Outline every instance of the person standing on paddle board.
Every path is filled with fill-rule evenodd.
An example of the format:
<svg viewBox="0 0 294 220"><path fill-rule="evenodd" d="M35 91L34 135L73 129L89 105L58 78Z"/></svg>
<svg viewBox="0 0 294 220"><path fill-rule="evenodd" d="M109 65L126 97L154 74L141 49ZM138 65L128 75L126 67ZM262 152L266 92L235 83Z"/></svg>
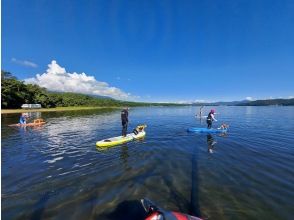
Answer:
<svg viewBox="0 0 294 220"><path fill-rule="evenodd" d="M213 108L209 113L207 117L207 121L206 119L207 124L207 128L210 129L212 126L212 121L217 121L214 116L215 111Z"/></svg>
<svg viewBox="0 0 294 220"><path fill-rule="evenodd" d="M126 137L125 136L127 135L128 119L128 112L129 108L127 107L125 107L121 112L122 129L122 136Z"/></svg>
<svg viewBox="0 0 294 220"><path fill-rule="evenodd" d="M201 106L200 109L200 113L199 114L201 119L202 115L202 108L205 106Z"/></svg>
<svg viewBox="0 0 294 220"><path fill-rule="evenodd" d="M202 109L204 106L201 106L199 112L199 114L196 113L195 116L201 119L202 117L202 112L203 114Z"/></svg>

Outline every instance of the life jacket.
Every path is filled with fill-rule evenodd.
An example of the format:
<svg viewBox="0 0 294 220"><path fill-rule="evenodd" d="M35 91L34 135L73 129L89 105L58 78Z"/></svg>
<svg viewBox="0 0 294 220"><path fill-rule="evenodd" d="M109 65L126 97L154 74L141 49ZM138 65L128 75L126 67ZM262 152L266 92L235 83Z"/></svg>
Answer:
<svg viewBox="0 0 294 220"><path fill-rule="evenodd" d="M162 211L156 211L149 215L145 220L203 220L201 219L196 217L181 213L177 212L169 211L160 212Z"/></svg>
<svg viewBox="0 0 294 220"><path fill-rule="evenodd" d="M212 121L212 114L214 113L210 112L207 117L207 121Z"/></svg>
<svg viewBox="0 0 294 220"><path fill-rule="evenodd" d="M147 218L146 216L145 220L201 220L203 219L193 216L192 216L182 213L172 211L164 210L154 205L150 200L146 199L142 199L141 202L143 206L143 207L147 213Z"/></svg>
<svg viewBox="0 0 294 220"><path fill-rule="evenodd" d="M136 136L139 132L136 128L133 130L133 132Z"/></svg>

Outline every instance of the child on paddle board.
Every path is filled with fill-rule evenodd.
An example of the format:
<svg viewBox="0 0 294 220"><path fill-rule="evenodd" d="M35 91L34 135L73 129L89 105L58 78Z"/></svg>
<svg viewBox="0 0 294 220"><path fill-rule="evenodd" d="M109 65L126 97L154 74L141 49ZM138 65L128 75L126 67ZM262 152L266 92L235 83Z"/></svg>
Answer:
<svg viewBox="0 0 294 220"><path fill-rule="evenodd" d="M212 127L212 123L213 121L217 121L214 116L215 111L213 108L209 113L207 117L207 121L206 119L207 124L207 128L210 129Z"/></svg>

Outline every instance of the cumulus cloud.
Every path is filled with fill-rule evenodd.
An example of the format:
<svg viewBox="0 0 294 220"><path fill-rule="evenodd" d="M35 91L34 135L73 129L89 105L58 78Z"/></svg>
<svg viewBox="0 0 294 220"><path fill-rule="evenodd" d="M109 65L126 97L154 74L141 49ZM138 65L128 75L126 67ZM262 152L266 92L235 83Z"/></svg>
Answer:
<svg viewBox="0 0 294 220"><path fill-rule="evenodd" d="M254 99L251 97L246 97L245 100L249 101L253 101Z"/></svg>
<svg viewBox="0 0 294 220"><path fill-rule="evenodd" d="M200 100L196 99L198 100L179 100L174 102L174 103L181 104L186 104L201 103L207 103L207 101L205 100Z"/></svg>
<svg viewBox="0 0 294 220"><path fill-rule="evenodd" d="M194 100L194 102L199 103L206 103L208 101L201 99L199 100Z"/></svg>
<svg viewBox="0 0 294 220"><path fill-rule="evenodd" d="M170 103L183 104L192 104L192 101L182 100L178 100L180 101L163 101L160 103Z"/></svg>
<svg viewBox="0 0 294 220"><path fill-rule="evenodd" d="M12 58L11 60L12 62L17 64L20 65L28 67L37 68L38 66L38 65L30 61L24 60L17 60L16 58Z"/></svg>
<svg viewBox="0 0 294 220"><path fill-rule="evenodd" d="M108 96L113 98L125 100L134 98L130 94L123 91L118 88L109 86L106 82L102 82L98 81L92 76L87 76L84 72L79 74L75 72L71 73L67 73L65 69L57 64L57 63L54 59L48 66L46 73L41 74L37 74L34 78L25 79L26 83L36 84L42 87L44 87L51 91L66 92L80 93L94 95Z"/></svg>

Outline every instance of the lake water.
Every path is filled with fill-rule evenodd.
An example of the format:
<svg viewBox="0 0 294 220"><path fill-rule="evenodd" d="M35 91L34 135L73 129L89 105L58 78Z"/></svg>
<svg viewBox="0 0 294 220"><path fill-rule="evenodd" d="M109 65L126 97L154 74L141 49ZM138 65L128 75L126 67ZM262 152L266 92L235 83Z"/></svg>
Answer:
<svg viewBox="0 0 294 220"><path fill-rule="evenodd" d="M206 127L205 121L194 118L197 107L166 107L132 108L129 114L129 132L138 124L147 123L145 139L110 148L106 150L97 149L95 145L96 141L121 134L120 110L99 110L67 112L41 113L37 116L45 119L48 123L42 127L30 128L13 128L7 126L18 121L18 114L2 115L2 183L2 219L143 219L143 212L138 200L147 197L163 208L200 216L211 219L294 219L294 107L271 107L216 107L218 121L212 125L217 128L222 122L228 123L230 127L228 134L224 136L190 133L185 132L188 127Z"/></svg>

